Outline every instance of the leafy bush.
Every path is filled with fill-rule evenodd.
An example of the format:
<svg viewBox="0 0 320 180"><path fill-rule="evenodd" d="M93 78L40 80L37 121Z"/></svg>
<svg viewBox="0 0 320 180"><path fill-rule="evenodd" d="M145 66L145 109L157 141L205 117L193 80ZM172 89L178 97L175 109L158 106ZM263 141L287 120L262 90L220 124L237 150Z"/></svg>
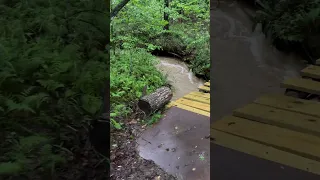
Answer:
<svg viewBox="0 0 320 180"><path fill-rule="evenodd" d="M0 20L0 121L0 142L0 175L14 176L22 176L34 179L43 179L51 174L53 178L58 167L65 167L65 172L69 169L62 165L66 162L70 163L83 144L79 132L88 128L89 122L100 114L102 102L101 92L108 77L107 67L109 55L104 51L108 36L108 20L106 4L102 1L78 1L74 0L64 1L57 1L53 0L46 2L40 0L30 1L9 1L3 0L0 6L1 15Z"/></svg>
<svg viewBox="0 0 320 180"><path fill-rule="evenodd" d="M263 24L263 29L266 34L271 36L274 41L282 41L286 42L299 43L307 44L309 47L316 46L314 52L320 49L320 43L313 44L315 43L311 40L317 38L319 41L320 27L320 0L307 0L303 1L297 0L260 0L257 1L261 8L258 12L257 10L256 22L259 23L259 22Z"/></svg>
<svg viewBox="0 0 320 180"><path fill-rule="evenodd" d="M193 0L192 1L178 0L170 2L170 8L164 8L164 1L152 0L131 0L112 22L112 36L111 40L114 48L128 49L143 48L150 52L154 51L154 50L167 52L179 56L184 60L191 62L190 66L196 74L209 78L208 71L210 57L209 52L209 1L203 0L199 1ZM169 12L170 22L163 21L163 12ZM164 26L168 23L170 24L170 30L164 30ZM118 4L119 0L114 0L112 4ZM199 60L200 62L195 62Z"/></svg>
<svg viewBox="0 0 320 180"><path fill-rule="evenodd" d="M129 105L137 100L141 97L143 88L147 86L149 92L153 92L158 88L166 84L165 78L154 66L157 62L154 56L153 56L145 50L141 49L134 49L130 50L117 50L114 55L111 56L111 70L110 75L111 81L110 85L111 97L111 103L114 115L118 117L129 113L131 110L125 110L126 106L120 106L124 104Z"/></svg>

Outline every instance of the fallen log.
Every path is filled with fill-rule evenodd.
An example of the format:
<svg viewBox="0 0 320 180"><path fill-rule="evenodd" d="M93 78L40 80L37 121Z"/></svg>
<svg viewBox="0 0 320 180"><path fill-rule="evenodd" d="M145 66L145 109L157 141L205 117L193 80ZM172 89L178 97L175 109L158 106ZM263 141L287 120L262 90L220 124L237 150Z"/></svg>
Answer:
<svg viewBox="0 0 320 180"><path fill-rule="evenodd" d="M171 89L167 87L162 87L158 89L155 92L145 96L141 97L138 103L138 107L147 115L149 115L154 112L158 110L167 104L171 99L173 95Z"/></svg>

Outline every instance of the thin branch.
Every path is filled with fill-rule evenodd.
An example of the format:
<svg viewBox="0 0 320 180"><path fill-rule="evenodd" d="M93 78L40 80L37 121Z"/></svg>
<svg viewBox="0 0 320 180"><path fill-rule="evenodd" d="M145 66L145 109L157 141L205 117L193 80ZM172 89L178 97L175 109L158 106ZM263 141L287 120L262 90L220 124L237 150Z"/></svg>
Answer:
<svg viewBox="0 0 320 180"><path fill-rule="evenodd" d="M122 0L111 12L111 19L115 17L120 11L130 0Z"/></svg>

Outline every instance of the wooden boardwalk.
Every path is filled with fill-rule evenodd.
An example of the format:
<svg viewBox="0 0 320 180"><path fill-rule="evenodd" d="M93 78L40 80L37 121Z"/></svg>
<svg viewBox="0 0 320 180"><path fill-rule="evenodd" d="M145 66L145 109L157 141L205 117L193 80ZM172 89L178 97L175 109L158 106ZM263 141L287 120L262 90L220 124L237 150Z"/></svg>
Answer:
<svg viewBox="0 0 320 180"><path fill-rule="evenodd" d="M206 116L210 117L210 81L208 82L206 82L203 86L199 87L199 92L192 92L179 99L175 101L170 102L170 104L166 107L170 107L175 106L182 109L189 111Z"/></svg>
<svg viewBox="0 0 320 180"><path fill-rule="evenodd" d="M286 88L288 93L283 95L277 94L266 95L257 99L252 103L238 109L234 110L233 114L211 124L211 139L212 143L253 156L285 165L291 167L315 174L320 175L320 104L319 100L320 92L320 66L315 65L311 65L301 71L301 78L293 78L285 80L282 84L282 87ZM289 96L289 92L294 92L295 97Z"/></svg>

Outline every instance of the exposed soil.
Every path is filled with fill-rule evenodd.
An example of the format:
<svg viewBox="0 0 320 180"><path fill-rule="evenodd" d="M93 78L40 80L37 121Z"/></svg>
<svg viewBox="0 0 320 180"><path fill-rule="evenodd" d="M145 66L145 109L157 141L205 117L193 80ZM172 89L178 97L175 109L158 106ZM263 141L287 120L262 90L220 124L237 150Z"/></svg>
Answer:
<svg viewBox="0 0 320 180"><path fill-rule="evenodd" d="M140 123L138 118L127 119L125 123L127 127L123 130L113 130L111 133L111 149L110 153L111 171L111 180L131 180L129 179L138 180L176 180L177 178L167 173L159 167L152 161L141 158L137 149L137 145L136 140L140 135L147 127L144 126Z"/></svg>

